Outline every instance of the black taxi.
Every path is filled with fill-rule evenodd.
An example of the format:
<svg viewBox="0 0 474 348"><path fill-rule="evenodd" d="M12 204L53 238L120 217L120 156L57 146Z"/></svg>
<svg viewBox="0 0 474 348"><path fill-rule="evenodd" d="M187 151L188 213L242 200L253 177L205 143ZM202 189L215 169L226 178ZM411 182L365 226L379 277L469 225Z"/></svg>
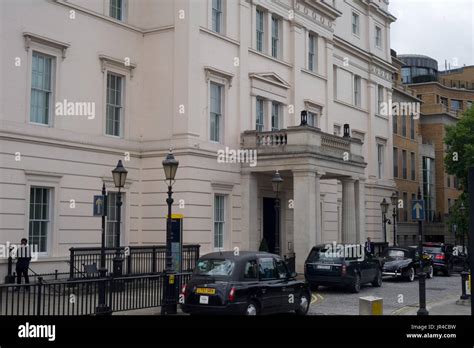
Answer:
<svg viewBox="0 0 474 348"><path fill-rule="evenodd" d="M226 251L207 254L199 259L189 282L182 286L179 297L182 311L191 314L215 314L254 315L278 313L283 313L293 311L300 315L305 315L308 311L311 299L311 293L307 283L296 279L296 273L290 273L285 262L277 255L264 252Z"/></svg>

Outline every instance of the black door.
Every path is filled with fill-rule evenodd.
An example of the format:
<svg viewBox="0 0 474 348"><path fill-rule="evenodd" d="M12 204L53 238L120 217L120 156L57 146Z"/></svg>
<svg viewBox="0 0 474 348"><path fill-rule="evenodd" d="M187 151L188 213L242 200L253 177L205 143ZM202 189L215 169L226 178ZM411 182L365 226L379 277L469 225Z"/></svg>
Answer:
<svg viewBox="0 0 474 348"><path fill-rule="evenodd" d="M267 243L270 253L274 253L275 249L275 199L271 198L263 197L263 236Z"/></svg>

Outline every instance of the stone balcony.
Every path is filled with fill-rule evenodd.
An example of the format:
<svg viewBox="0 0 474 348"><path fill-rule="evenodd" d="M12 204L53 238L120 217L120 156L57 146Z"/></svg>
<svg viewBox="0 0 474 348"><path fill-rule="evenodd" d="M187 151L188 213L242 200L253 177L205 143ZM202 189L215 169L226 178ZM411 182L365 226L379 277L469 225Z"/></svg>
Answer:
<svg viewBox="0 0 474 348"><path fill-rule="evenodd" d="M363 164L365 166L362 149L362 142L354 138L346 138L323 132L318 128L307 126L294 126L283 130L262 132L254 131L246 131L242 133L241 147L244 149L257 149L258 156L264 156L305 153L309 155L323 156L327 159Z"/></svg>
<svg viewBox="0 0 474 348"><path fill-rule="evenodd" d="M445 105L441 103L437 104L422 104L421 107L421 113L425 115L432 115L443 114L448 114L454 117L458 118L462 117L462 115L464 111L462 110L456 110L450 109Z"/></svg>

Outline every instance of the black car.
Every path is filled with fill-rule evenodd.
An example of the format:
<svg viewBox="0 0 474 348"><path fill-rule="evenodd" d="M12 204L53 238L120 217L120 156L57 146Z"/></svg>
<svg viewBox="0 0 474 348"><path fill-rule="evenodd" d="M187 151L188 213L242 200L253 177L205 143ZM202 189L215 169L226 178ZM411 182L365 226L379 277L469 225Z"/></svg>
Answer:
<svg viewBox="0 0 474 348"><path fill-rule="evenodd" d="M355 293L359 292L362 284L370 283L374 286L379 288L382 284L382 270L380 260L372 255L366 255L363 245L355 245L329 244L327 245L320 245L313 247L305 263L305 277L313 290L316 290L320 285L329 286L341 286Z"/></svg>
<svg viewBox="0 0 474 348"><path fill-rule="evenodd" d="M414 247L389 247L382 252L383 270L383 276L400 277L406 279L411 282L414 281L416 275L420 274L420 260L418 248ZM422 263L424 272L426 272L428 278L432 278L434 272L433 261L430 255L424 253L422 256Z"/></svg>
<svg viewBox="0 0 474 348"><path fill-rule="evenodd" d="M454 266L453 245L441 243L423 243L423 252L430 254L433 259L434 272L442 272L445 276L449 276L452 274Z"/></svg>
<svg viewBox="0 0 474 348"><path fill-rule="evenodd" d="M179 299L183 312L191 314L222 314L253 315L288 312L293 311L300 315L305 315L308 311L311 299L311 293L307 283L295 279L297 273L290 273L285 262L277 255L264 252L246 252L240 251L236 256L233 251L210 253L200 258L188 284L182 287Z"/></svg>

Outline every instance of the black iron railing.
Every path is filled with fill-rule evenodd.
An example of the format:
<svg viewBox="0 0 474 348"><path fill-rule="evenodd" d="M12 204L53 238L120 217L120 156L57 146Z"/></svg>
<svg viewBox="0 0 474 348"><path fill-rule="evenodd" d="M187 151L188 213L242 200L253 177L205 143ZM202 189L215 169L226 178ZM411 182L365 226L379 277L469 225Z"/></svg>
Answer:
<svg viewBox="0 0 474 348"><path fill-rule="evenodd" d="M164 271L165 267L166 245L154 245L152 246L134 246L126 248L105 248L106 267L109 274L113 271L113 260L118 252L121 257L125 260L123 266L123 274L128 275L141 275L159 273ZM98 269L100 266L101 247L90 247L88 248L70 248L70 257L69 264L70 268L69 275L69 279L90 278L98 277L98 274L92 274L85 271L86 266L95 264ZM199 251L200 245L183 245L182 250L182 272L191 272L194 268L199 257Z"/></svg>
<svg viewBox="0 0 474 348"><path fill-rule="evenodd" d="M40 277L37 283L27 285L5 284L0 286L0 315L96 315L99 302L99 290L102 285L105 289L106 306L113 312L132 310L161 306L163 284L165 277L164 273L154 275L119 277L115 278L111 277L96 279L89 279L71 280L47 282ZM178 289L189 280L191 273L180 273L175 276L175 284Z"/></svg>

